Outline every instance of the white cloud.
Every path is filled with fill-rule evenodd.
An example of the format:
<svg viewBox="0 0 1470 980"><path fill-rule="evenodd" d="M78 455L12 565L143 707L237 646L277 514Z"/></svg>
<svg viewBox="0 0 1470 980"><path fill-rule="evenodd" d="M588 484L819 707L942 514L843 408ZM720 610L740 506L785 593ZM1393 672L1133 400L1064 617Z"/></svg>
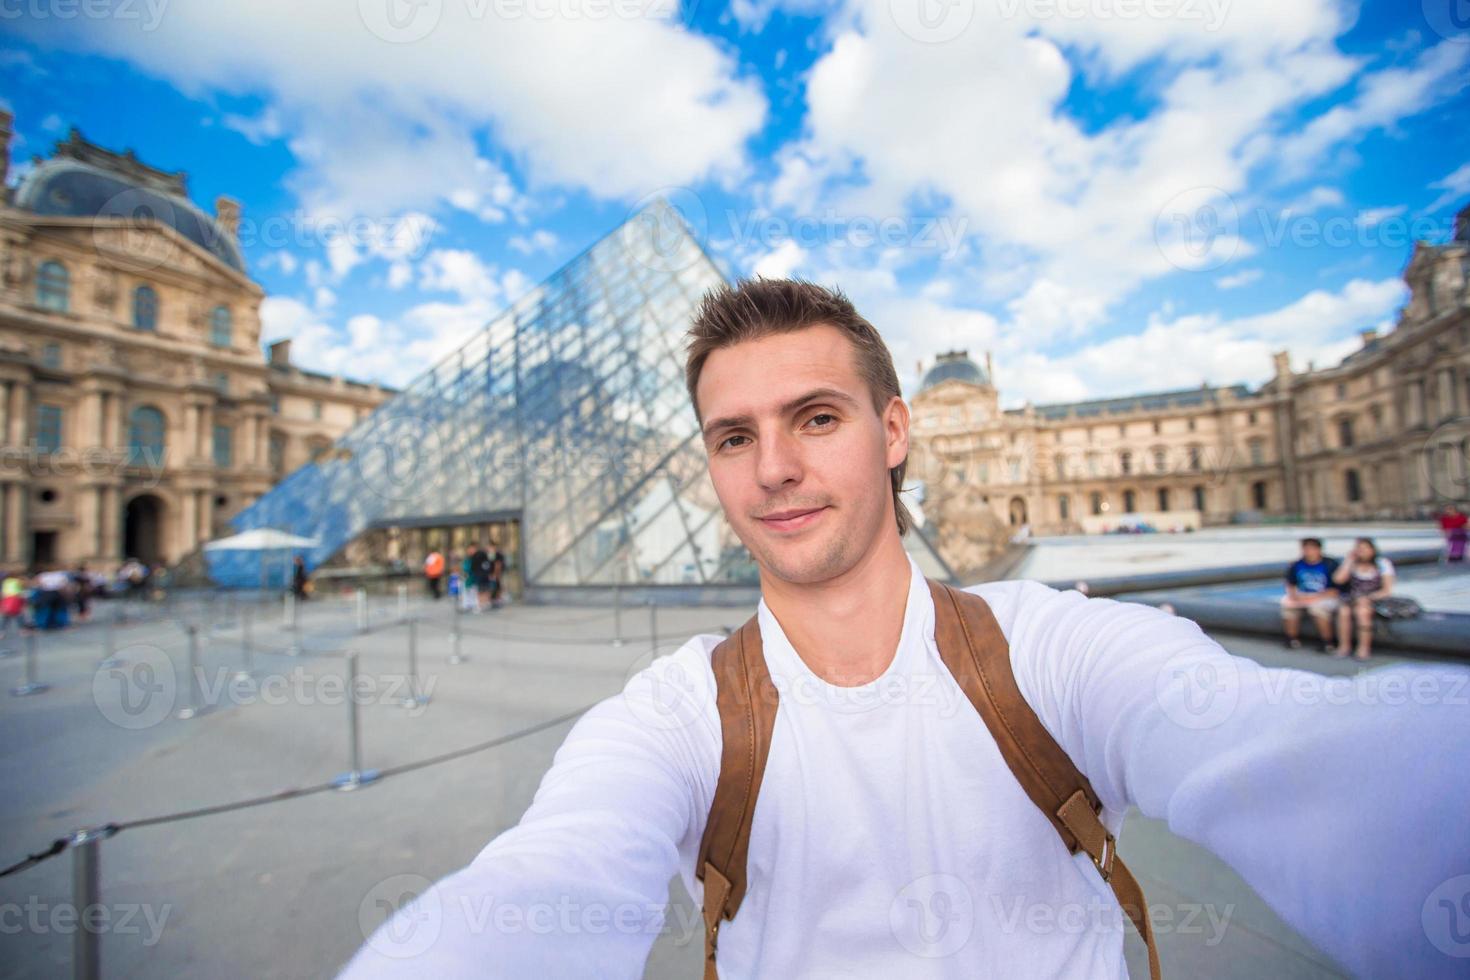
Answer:
<svg viewBox="0 0 1470 980"><path fill-rule="evenodd" d="M508 241L509 247L517 251L528 255L538 251L544 251L549 252L557 246L559 240L555 234L545 229L537 229L528 236L517 235L511 237Z"/></svg>
<svg viewBox="0 0 1470 980"><path fill-rule="evenodd" d="M1406 298L1402 281L1390 279L1378 281L1353 280L1336 292L1316 290L1283 307L1257 315L1228 319L1214 313L1151 317L1147 327L1137 334L1118 336L1053 357L1013 342L1007 344L1000 362L1006 376L1000 393L1008 405L1112 396L1196 386L1202 383L1262 382L1271 375L1273 352L1288 348L1300 368L1308 359L1322 365L1335 362L1357 347L1356 330L1382 324Z"/></svg>
<svg viewBox="0 0 1470 980"><path fill-rule="evenodd" d="M769 252L755 263L752 270L755 275L770 278L788 278L803 264L807 256L806 250L790 239L778 243L776 248Z"/></svg>
<svg viewBox="0 0 1470 980"><path fill-rule="evenodd" d="M294 181L308 207L384 216L411 209L431 212L447 200L483 216L506 208L502 176L485 158L477 139L488 134L525 166L532 183L571 185L602 197L635 197L667 184L690 184L743 160L745 140L761 127L767 106L757 81L742 76L736 58L719 43L684 30L663 3L649 17L557 18L495 16L495 5L448 3L416 6L407 29L428 28L416 39L378 17L383 4L303 4L289 0L260 0L251 4L178 4L146 35L116 18L84 20L31 19L16 25L35 40L122 58L191 92L215 90L261 96L290 136L290 146L303 168Z"/></svg>
<svg viewBox="0 0 1470 980"><path fill-rule="evenodd" d="M1341 191L1335 188L1319 185L1298 196L1280 210L1283 216L1290 215L1299 217L1309 215L1325 208L1340 207L1346 202Z"/></svg>
<svg viewBox="0 0 1470 980"><path fill-rule="evenodd" d="M1430 189L1436 189L1444 191L1438 198L1425 208L1425 212L1432 212L1447 204L1458 202L1470 194L1470 163L1466 163L1440 180L1429 184Z"/></svg>
<svg viewBox="0 0 1470 980"><path fill-rule="evenodd" d="M1230 274L1218 277L1215 281L1217 287L1223 290L1229 290L1239 288L1262 279L1263 273L1261 269L1246 269L1234 274Z"/></svg>
<svg viewBox="0 0 1470 980"><path fill-rule="evenodd" d="M1364 209L1358 212L1354 219L1355 224L1360 228L1372 228L1388 220L1402 215L1407 209L1402 205Z"/></svg>

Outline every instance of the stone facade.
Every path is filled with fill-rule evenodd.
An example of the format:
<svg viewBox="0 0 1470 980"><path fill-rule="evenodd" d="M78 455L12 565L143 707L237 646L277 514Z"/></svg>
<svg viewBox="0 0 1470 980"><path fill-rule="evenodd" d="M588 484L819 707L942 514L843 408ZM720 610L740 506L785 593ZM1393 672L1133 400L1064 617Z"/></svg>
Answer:
<svg viewBox="0 0 1470 980"><path fill-rule="evenodd" d="M0 468L0 559L7 567L83 562L109 569L125 557L174 563L211 538L230 532L226 521L392 394L392 390L301 370L289 364L289 341L273 346L269 362L261 354L259 311L263 291L244 271L235 237L240 205L222 197L208 216L187 199L184 174L162 172L87 142L74 131L12 191L6 186L0 205L0 426L5 446ZM0 159L9 159L10 117L0 113Z"/></svg>
<svg viewBox="0 0 1470 980"><path fill-rule="evenodd" d="M975 568L1024 525L1037 534L1097 531L1146 522L1161 530L1269 519L1338 520L1426 518L1448 501L1470 498L1470 211L1461 211L1450 243L1417 245L1404 274L1411 296L1391 333L1363 332L1361 348L1334 366L1293 374L1286 350L1275 355L1274 377L1259 388L1213 387L1001 411L992 373L958 351L939 355L914 398L909 476L925 484L925 514L933 520L943 555L960 571Z"/></svg>

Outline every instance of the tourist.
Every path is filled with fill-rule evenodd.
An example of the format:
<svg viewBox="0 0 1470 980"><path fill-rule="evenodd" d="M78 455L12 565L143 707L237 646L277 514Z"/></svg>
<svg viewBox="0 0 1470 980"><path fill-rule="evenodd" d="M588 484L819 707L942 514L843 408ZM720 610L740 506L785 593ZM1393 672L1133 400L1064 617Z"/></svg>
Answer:
<svg viewBox="0 0 1470 980"><path fill-rule="evenodd" d="M472 567L473 583L476 593L476 612L481 611L489 606L493 581L495 576L495 562L493 556L481 546L477 544L474 549Z"/></svg>
<svg viewBox="0 0 1470 980"><path fill-rule="evenodd" d="M307 599L310 592L310 580L303 556L297 554L293 560L293 568L291 584L291 592L299 602Z"/></svg>
<svg viewBox="0 0 1470 980"><path fill-rule="evenodd" d="M12 570L6 572L0 586L0 614L3 618L4 626L3 635L8 639L13 631L24 631L27 627L25 620L27 583L25 577L19 572Z"/></svg>
<svg viewBox="0 0 1470 980"><path fill-rule="evenodd" d="M1288 647L1294 649L1302 647L1299 633L1302 611L1309 612L1320 636L1322 652L1329 652L1333 643L1333 621L1339 602L1338 592L1332 580L1339 563L1323 554L1321 539L1308 536L1300 541L1301 557L1288 566L1285 573L1286 593L1281 600L1281 613Z"/></svg>
<svg viewBox="0 0 1470 980"><path fill-rule="evenodd" d="M72 595L76 610L78 622L87 622L90 617L90 601L93 595L93 582L85 562L81 562L71 575Z"/></svg>
<svg viewBox="0 0 1470 980"><path fill-rule="evenodd" d="M1343 594L1338 613L1338 644L1334 656L1340 658L1348 656L1353 627L1357 628L1357 643L1353 654L1356 659L1368 660L1371 655L1375 601L1391 595L1395 579L1395 568L1390 560L1379 555L1372 538L1362 537L1357 539L1350 555L1334 572L1333 581Z"/></svg>
<svg viewBox="0 0 1470 980"><path fill-rule="evenodd" d="M62 569L49 569L36 576L35 625L40 630L58 630L67 628L70 624L68 608L72 589L71 575Z"/></svg>
<svg viewBox="0 0 1470 980"><path fill-rule="evenodd" d="M1464 970L1426 937L1427 904L1470 867L1470 781L1462 777L1470 736L1463 708L1437 700L1330 696L1341 680L1231 656L1186 617L1019 580L956 589L928 580L901 540L912 519L900 497L910 448L908 411L887 345L843 296L802 281L757 280L712 291L690 331L685 372L714 499L761 573L758 610L733 637L701 634L632 675L622 690L583 713L559 749L519 824L496 837L464 868L399 905L342 973L344 979L642 976L654 939L670 928L669 882L676 874L704 914L706 977L1035 977L1110 980L1128 976L1123 917L1142 932L1157 976L1151 911L1170 908L1167 891L1149 905L1114 844L1132 807L1225 860L1307 942L1351 976L1455 977ZM1443 691L1466 672L1457 665L1397 667ZM467 788L449 822L483 807ZM989 715L971 709L990 695ZM355 893L338 911L356 913Z"/></svg>
<svg viewBox="0 0 1470 980"><path fill-rule="evenodd" d="M1445 538L1445 561L1462 564L1466 559L1467 523L1470 519L1453 503L1445 507L1439 519L1439 525Z"/></svg>
<svg viewBox="0 0 1470 980"><path fill-rule="evenodd" d="M445 555L434 549L425 558L423 568L427 587L433 599L438 600L441 596L441 583L446 565Z"/></svg>
<svg viewBox="0 0 1470 980"><path fill-rule="evenodd" d="M503 605L502 592L506 567L506 557L500 549L498 539L492 537L491 542L492 551L491 558L490 603L492 608L498 608Z"/></svg>

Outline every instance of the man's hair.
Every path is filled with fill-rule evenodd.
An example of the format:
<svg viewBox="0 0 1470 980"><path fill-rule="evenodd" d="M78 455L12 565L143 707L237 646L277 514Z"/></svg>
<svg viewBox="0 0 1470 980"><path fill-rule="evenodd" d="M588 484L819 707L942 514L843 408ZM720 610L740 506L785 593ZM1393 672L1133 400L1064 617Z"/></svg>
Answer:
<svg viewBox="0 0 1470 980"><path fill-rule="evenodd" d="M1316 537L1306 537L1300 540L1300 545L1304 548L1308 546L1316 546L1319 550L1323 548L1323 543L1321 539Z"/></svg>
<svg viewBox="0 0 1470 980"><path fill-rule="evenodd" d="M714 351L775 334L794 332L824 323L843 331L855 350L858 372L868 387L875 411L881 415L893 396L902 396L890 352L876 329L856 311L850 300L841 291L794 279L771 279L759 278L739 280L734 286L722 285L706 293L687 334L686 386L699 423L704 424L695 391L707 357ZM908 459L889 470L898 533L906 533L913 520L900 496Z"/></svg>

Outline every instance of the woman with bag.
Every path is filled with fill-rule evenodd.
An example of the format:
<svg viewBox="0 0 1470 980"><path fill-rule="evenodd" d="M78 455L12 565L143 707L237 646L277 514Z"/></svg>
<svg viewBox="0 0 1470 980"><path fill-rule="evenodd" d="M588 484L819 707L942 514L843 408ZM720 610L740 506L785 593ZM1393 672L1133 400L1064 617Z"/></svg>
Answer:
<svg viewBox="0 0 1470 980"><path fill-rule="evenodd" d="M1357 539L1351 553L1333 574L1333 580L1344 597L1338 612L1338 645L1333 657L1342 658L1348 656L1353 624L1357 626L1356 660L1368 660L1371 654L1374 608L1374 602L1391 595L1396 573L1392 561L1379 555L1372 539L1363 537Z"/></svg>

